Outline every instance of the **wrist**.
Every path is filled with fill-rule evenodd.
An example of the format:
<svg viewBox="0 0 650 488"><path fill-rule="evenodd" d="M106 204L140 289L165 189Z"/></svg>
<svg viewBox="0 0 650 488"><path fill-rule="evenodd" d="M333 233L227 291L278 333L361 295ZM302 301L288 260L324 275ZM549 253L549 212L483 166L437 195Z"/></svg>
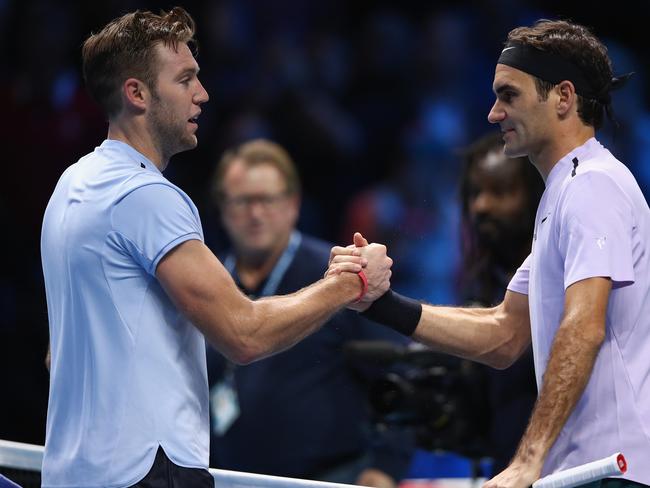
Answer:
<svg viewBox="0 0 650 488"><path fill-rule="evenodd" d="M404 296L400 295L389 289L386 293L379 298L364 312L361 315L371 320L391 328L404 335L409 336L413 334L419 323L422 312L422 303Z"/></svg>
<svg viewBox="0 0 650 488"><path fill-rule="evenodd" d="M347 305L357 304L360 299L361 301L367 290L367 279L364 283L365 274L363 278L356 272L349 272L345 271L333 276L332 275L334 285L337 289L345 292L344 298Z"/></svg>
<svg viewBox="0 0 650 488"><path fill-rule="evenodd" d="M361 282L361 290L358 296L354 302L352 303L356 304L359 303L366 294L368 290L368 281L362 268L357 274Z"/></svg>
<svg viewBox="0 0 650 488"><path fill-rule="evenodd" d="M536 443L534 444L528 441L524 438L520 443L514 456L512 462L513 463L526 465L533 469L537 469L541 471L545 459L546 451L541 443Z"/></svg>

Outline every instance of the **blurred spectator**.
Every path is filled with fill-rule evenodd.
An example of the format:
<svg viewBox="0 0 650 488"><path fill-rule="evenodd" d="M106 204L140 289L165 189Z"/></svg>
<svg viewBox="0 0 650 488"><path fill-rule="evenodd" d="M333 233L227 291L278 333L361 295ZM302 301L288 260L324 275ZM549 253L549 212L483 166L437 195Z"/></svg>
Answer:
<svg viewBox="0 0 650 488"><path fill-rule="evenodd" d="M344 310L311 336L284 352L247 366L236 366L211 349L208 354L213 422L212 465L225 469L390 488L402 477L408 465L411 447L406 435L388 431L373 436L363 383L344 358L342 349L347 341L381 339L404 343L405 339L388 330L365 321L354 312ZM213 182L215 203L220 207L224 225L233 247L222 261L242 290L252 298L291 293L319 279L327 267L330 245L295 230L300 205L300 184L296 170L287 152L272 142L260 139L248 142L225 154L218 165Z"/></svg>
<svg viewBox="0 0 650 488"><path fill-rule="evenodd" d="M534 166L524 157L508 159L503 153L503 140L500 132L487 135L474 142L466 151L461 181L462 239L463 258L461 272L461 295L465 303L473 303L479 306L491 306L500 302L509 281L520 264L530 254L536 209L544 189L543 180ZM532 349L530 348L507 370L499 370L474 364L470 366L485 376L489 424L487 439L487 454L494 458L494 474L502 471L512 458L525 429L537 396Z"/></svg>

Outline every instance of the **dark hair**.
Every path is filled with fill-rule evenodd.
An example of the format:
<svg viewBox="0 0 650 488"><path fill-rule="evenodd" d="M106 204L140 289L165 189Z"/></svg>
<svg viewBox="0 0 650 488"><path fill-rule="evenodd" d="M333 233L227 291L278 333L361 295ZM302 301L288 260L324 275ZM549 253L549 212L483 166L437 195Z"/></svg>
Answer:
<svg viewBox="0 0 650 488"><path fill-rule="evenodd" d="M517 42L529 45L541 50L553 53L571 62L581 70L586 79L590 80L596 92L607 91L612 79L612 65L607 53L607 49L601 41L597 39L589 29L583 26L566 21L554 21L542 19L538 21L531 27L518 27L508 33L507 42ZM605 105L597 100L578 95L577 102L578 113L581 120L586 124L598 129L602 126ZM541 100L545 100L554 84L534 77L538 94Z"/></svg>
<svg viewBox="0 0 650 488"><path fill-rule="evenodd" d="M213 201L218 205L224 201L225 197L223 182L226 173L233 163L240 160L249 167L265 164L270 164L280 172L286 182L286 193L292 195L300 192L301 184L295 164L286 150L278 144L265 139L254 139L225 152L217 165L213 179L212 192Z"/></svg>
<svg viewBox="0 0 650 488"><path fill-rule="evenodd" d="M188 44L193 50L195 46L194 36L195 25L191 16L182 7L175 7L168 12L161 11L160 16L148 11L138 11L126 14L110 22L100 32L93 34L84 42L82 50L83 74L86 85L93 99L102 107L109 119L119 113L122 107L120 92L120 87L126 79L133 77L142 80L151 90L155 90L156 74L155 67L156 63L155 46L159 43L177 50L179 43Z"/></svg>
<svg viewBox="0 0 650 488"><path fill-rule="evenodd" d="M470 173L476 165L492 152L503 150L503 140L500 131L486 135L477 140L462 152L463 160L460 183L461 223L462 268L459 283L464 298L480 302L484 305L492 305L497 294L503 291L503 286L495 277L499 267L492 249L482 246L470 215ZM523 247L530 244L534 228L534 220L538 204L544 189L544 183L539 173L526 156L509 159L518 169L521 180L521 185L525 188L527 197L520 232L522 242L518 243L512 242L508 243ZM514 260L519 256L512 256Z"/></svg>

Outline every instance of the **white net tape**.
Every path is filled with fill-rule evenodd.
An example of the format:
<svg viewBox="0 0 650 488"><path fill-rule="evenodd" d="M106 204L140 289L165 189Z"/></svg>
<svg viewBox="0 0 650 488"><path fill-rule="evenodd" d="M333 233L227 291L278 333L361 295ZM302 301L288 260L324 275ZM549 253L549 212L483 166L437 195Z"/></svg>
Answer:
<svg viewBox="0 0 650 488"><path fill-rule="evenodd" d="M215 486L221 488L349 488L355 485L343 484L297 479L215 469L209 469L215 480ZM0 440L0 473L2 473L2 467L29 471L40 472L42 463L44 448L41 446L10 441Z"/></svg>

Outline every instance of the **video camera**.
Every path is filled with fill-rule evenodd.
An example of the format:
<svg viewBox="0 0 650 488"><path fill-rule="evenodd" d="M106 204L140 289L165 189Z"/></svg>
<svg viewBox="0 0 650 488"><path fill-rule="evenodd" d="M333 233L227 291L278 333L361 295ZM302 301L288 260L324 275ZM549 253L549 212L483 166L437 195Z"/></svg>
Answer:
<svg viewBox="0 0 650 488"><path fill-rule="evenodd" d="M468 457L478 457L484 452L489 415L484 388L484 371L482 367L471 362L434 352L424 346L415 343L408 346L399 346L389 342L373 341L350 341L344 351L347 357L356 363L380 365L391 371L376 379L369 385L369 400L377 424L414 428L418 447L429 450L441 449L455 452Z"/></svg>

